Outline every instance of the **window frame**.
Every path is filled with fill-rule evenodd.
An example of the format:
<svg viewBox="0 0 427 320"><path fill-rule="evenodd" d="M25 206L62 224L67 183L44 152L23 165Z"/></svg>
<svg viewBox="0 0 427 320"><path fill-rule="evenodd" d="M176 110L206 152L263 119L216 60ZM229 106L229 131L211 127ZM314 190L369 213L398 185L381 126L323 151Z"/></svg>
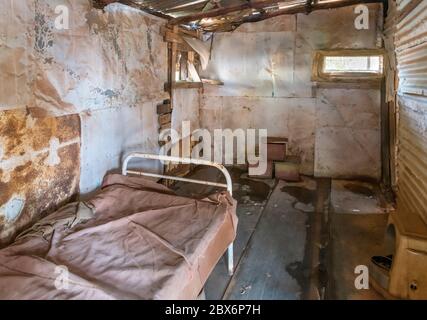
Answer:
<svg viewBox="0 0 427 320"><path fill-rule="evenodd" d="M384 50L378 49L343 49L341 50L319 50L314 52L312 75L312 81L319 82L334 82L355 83L366 82L375 83L380 82L384 75L385 55ZM343 56L347 57L362 56L382 56L382 68L381 73L363 72L356 72L328 73L324 72L324 66L325 58L329 56Z"/></svg>

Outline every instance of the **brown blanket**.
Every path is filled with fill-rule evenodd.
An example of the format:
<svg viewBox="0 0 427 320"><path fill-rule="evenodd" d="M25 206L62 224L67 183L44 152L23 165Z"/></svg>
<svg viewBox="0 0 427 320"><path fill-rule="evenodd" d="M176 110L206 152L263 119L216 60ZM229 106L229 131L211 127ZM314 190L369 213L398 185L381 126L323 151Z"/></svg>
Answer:
<svg viewBox="0 0 427 320"><path fill-rule="evenodd" d="M214 267L235 237L237 224L236 203L227 192L215 194L202 200L180 197L164 186L143 178L126 177L119 175L108 175L104 181L102 191L89 202L71 204L42 220L17 238L14 244L0 251L0 299L196 299Z"/></svg>

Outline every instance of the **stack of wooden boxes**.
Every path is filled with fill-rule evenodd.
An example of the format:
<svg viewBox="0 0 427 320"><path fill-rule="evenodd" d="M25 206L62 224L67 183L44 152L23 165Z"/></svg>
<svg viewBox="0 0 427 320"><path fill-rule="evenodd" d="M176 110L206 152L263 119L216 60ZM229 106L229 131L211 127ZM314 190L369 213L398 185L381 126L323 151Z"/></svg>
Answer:
<svg viewBox="0 0 427 320"><path fill-rule="evenodd" d="M288 138L268 137L267 142L267 168L265 173L261 175L253 176L255 178L263 178L270 179L274 177L280 179L290 181L300 181L299 170L299 162L286 155L287 148Z"/></svg>
<svg viewBox="0 0 427 320"><path fill-rule="evenodd" d="M171 100L166 100L162 103L164 104L159 104L157 107L157 111L159 122L159 131L161 132L164 130L169 129L171 128L172 112L172 107L170 101ZM165 143L161 142L161 146Z"/></svg>

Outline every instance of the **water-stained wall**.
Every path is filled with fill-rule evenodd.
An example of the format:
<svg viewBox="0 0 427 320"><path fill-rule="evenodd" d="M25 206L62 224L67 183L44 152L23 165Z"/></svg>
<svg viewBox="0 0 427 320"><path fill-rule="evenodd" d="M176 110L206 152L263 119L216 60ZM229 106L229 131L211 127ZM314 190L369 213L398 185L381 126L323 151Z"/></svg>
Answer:
<svg viewBox="0 0 427 320"><path fill-rule="evenodd" d="M381 38L382 10L380 5L369 5L369 30L357 30L354 25L356 15L353 7L313 12L308 15L302 14L278 17L261 22L243 25L233 32L215 34L212 47L212 56L208 69L204 72L205 77L224 81L224 86L206 85L201 106L201 126L212 130L218 128L267 128L270 136L285 137L289 139L288 153L301 157L303 172L311 175L333 177L366 177L379 178L381 165L380 156L380 92L378 88L362 88L357 85L341 85L317 86L311 79L314 51L321 49L374 49L381 46Z"/></svg>
<svg viewBox="0 0 427 320"><path fill-rule="evenodd" d="M160 33L163 20L123 5L113 4L105 8L105 12L93 8L90 0L32 0L18 1L0 0L0 242L6 242L21 229L61 204L74 199L80 193L89 193L98 187L107 171L119 168L123 155L131 151L158 152L158 126L156 105L169 97L164 91L164 84L167 80L167 46ZM59 28L55 21L64 26L63 13L57 6L66 6L69 14L69 29Z"/></svg>

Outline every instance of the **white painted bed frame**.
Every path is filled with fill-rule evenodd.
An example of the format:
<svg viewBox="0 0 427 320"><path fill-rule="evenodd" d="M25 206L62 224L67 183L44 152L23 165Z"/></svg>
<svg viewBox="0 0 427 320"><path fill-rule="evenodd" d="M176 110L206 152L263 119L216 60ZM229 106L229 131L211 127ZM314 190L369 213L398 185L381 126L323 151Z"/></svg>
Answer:
<svg viewBox="0 0 427 320"><path fill-rule="evenodd" d="M122 173L125 177L129 174L144 176L149 177L166 179L170 180L186 182L205 185L220 187L226 188L232 197L233 193L232 187L233 187L231 176L228 171L224 166L207 160L184 158L150 154L138 153L132 153L125 158L122 168ZM135 158L139 159L158 160L165 162L174 162L184 164L194 164L214 167L222 172L226 179L226 184L212 182L185 178L181 177L177 177L158 174L147 173L141 171L129 170L128 167L130 161ZM234 272L234 260L233 255L234 248L233 243L228 248L227 254L228 256L228 270L230 277Z"/></svg>

